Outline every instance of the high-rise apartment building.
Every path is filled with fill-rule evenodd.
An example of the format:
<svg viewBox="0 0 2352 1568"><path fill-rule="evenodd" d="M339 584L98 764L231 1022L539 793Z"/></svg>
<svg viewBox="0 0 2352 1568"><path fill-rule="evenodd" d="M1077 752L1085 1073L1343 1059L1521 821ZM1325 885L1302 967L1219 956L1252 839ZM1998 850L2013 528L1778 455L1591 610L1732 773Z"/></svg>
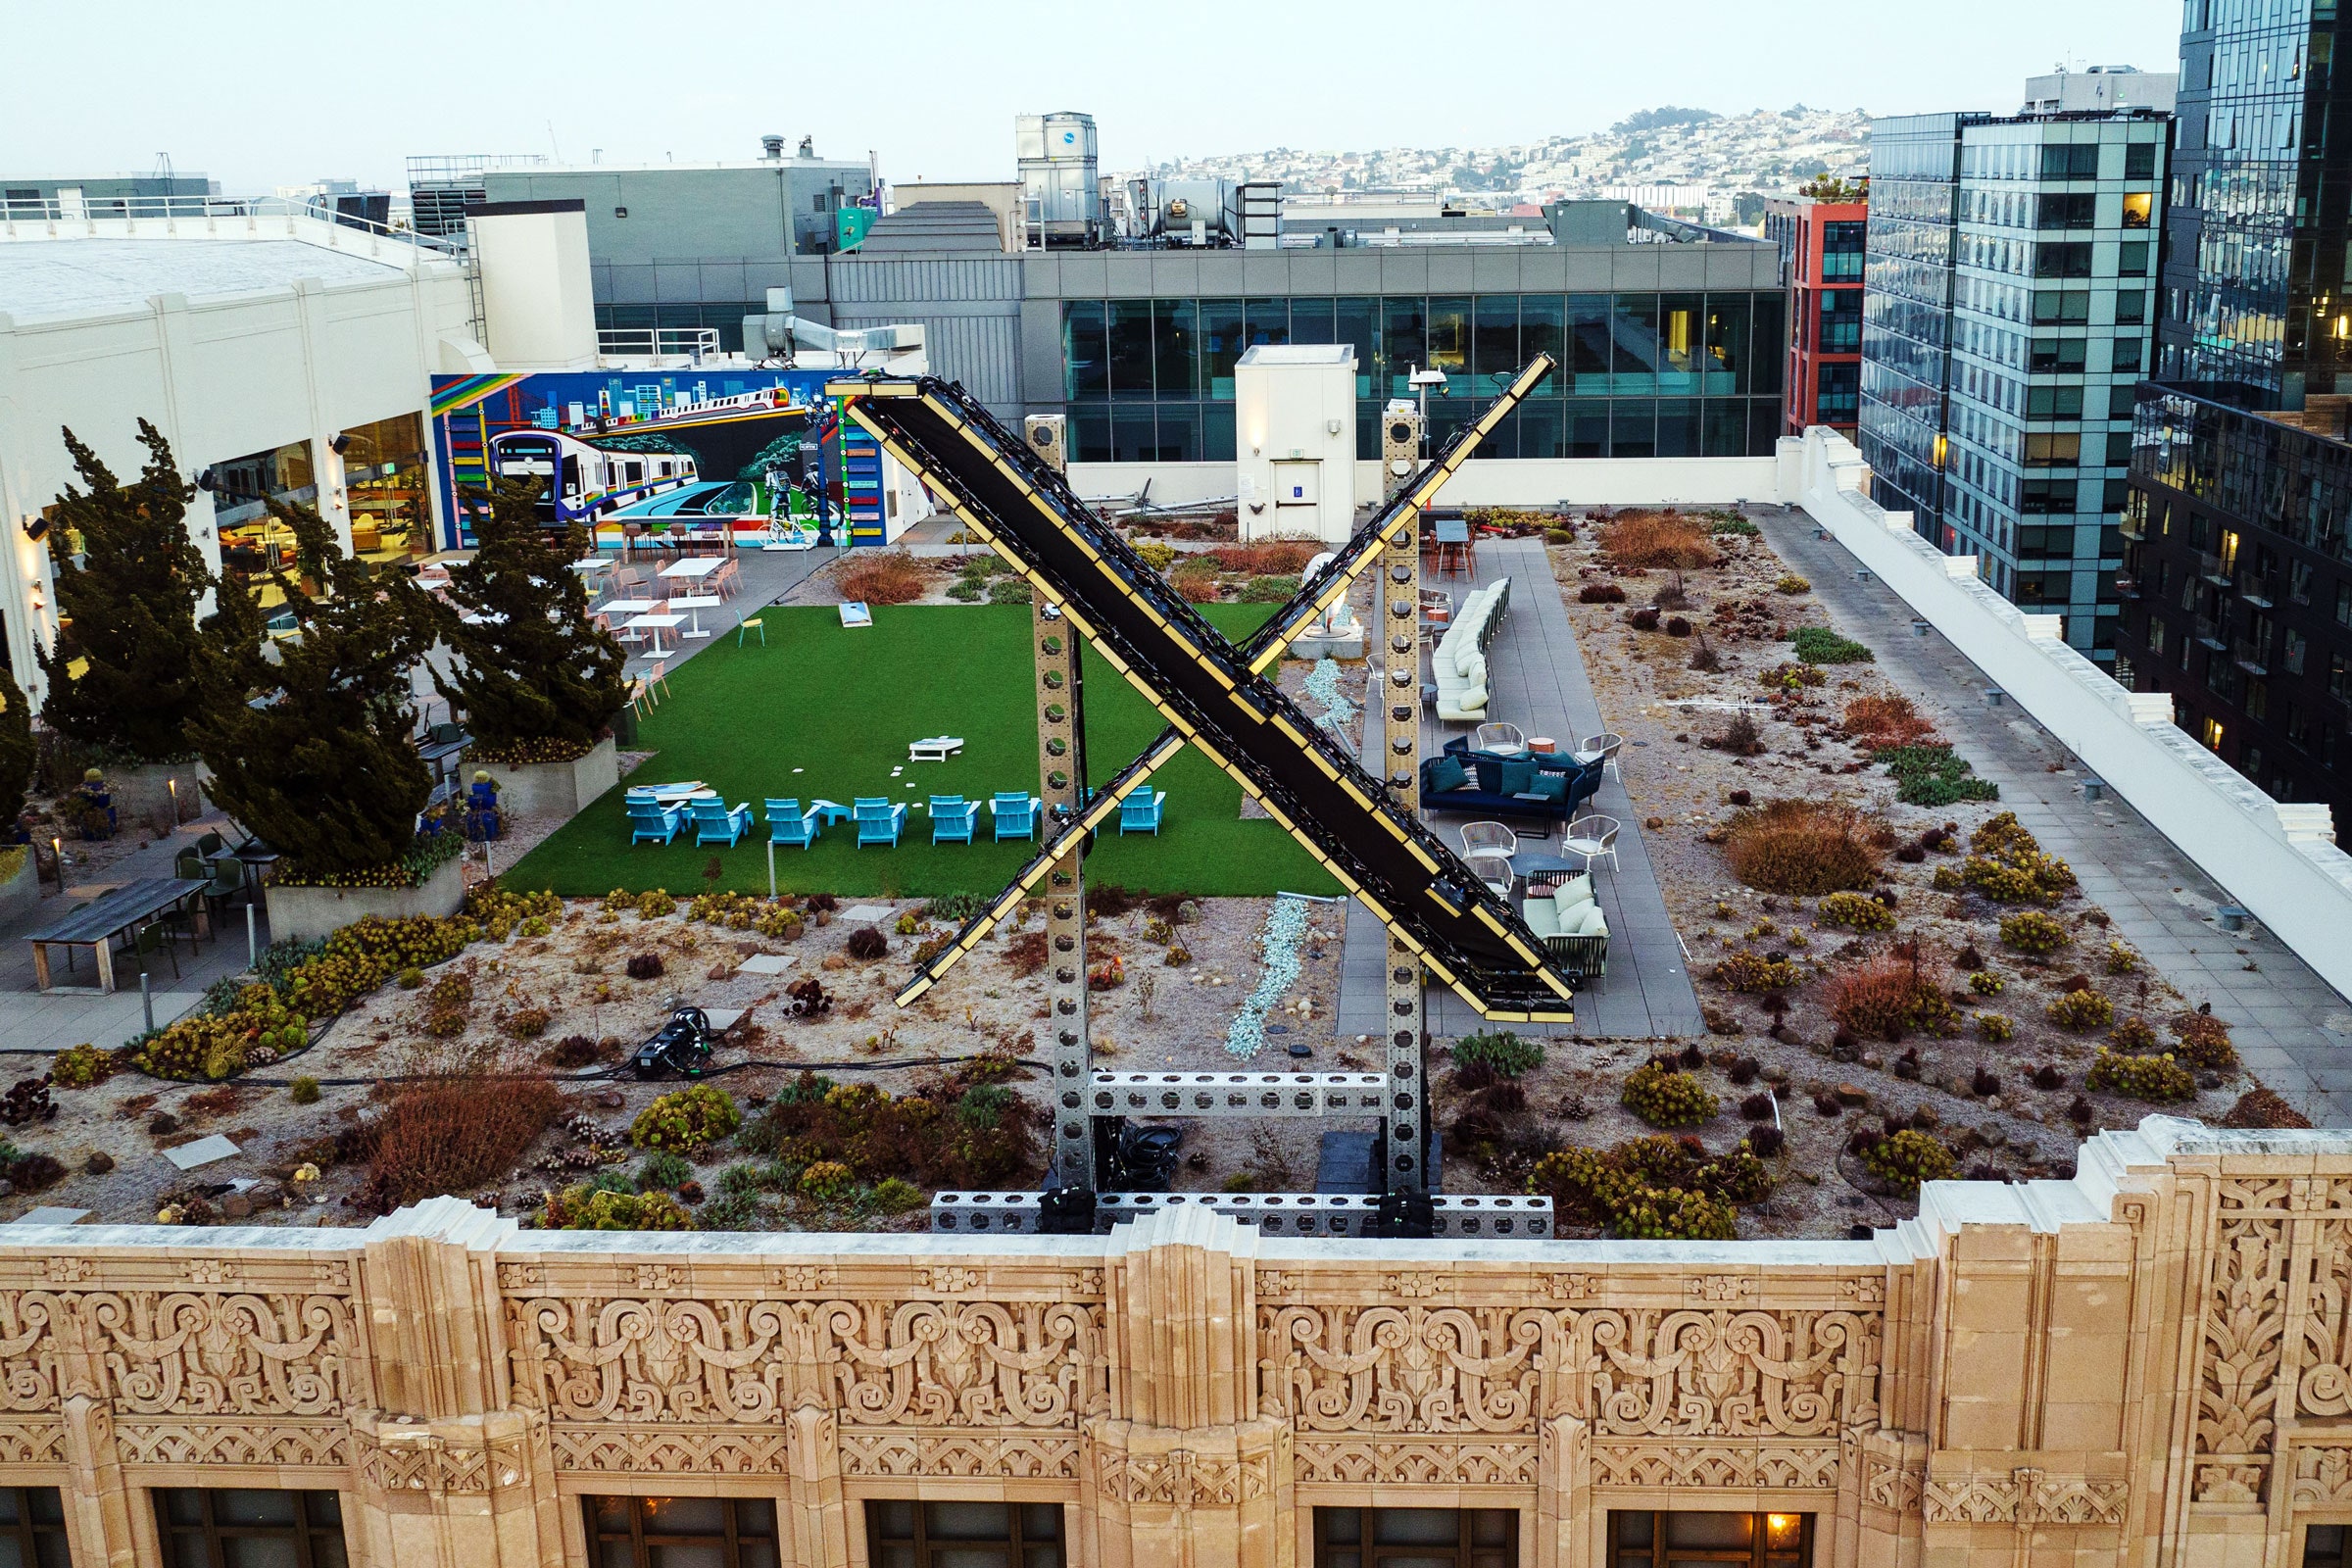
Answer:
<svg viewBox="0 0 2352 1568"><path fill-rule="evenodd" d="M1863 286L1868 202L1833 202L1800 197L1767 203L1764 235L1780 244L1789 288L1789 340L1784 433L1800 435L1809 425L1826 423L1851 439L1857 432L1861 363Z"/></svg>
<svg viewBox="0 0 2352 1568"><path fill-rule="evenodd" d="M2171 119L2158 109L2126 109L2090 114L1906 117L1874 126L1874 174L1865 281L1861 445L1893 505L1910 509L1919 531L1948 552L1978 556L1984 580L2026 609L2063 614L2067 641L2098 660L2112 657L2133 386L2147 367L2159 204Z"/></svg>
<svg viewBox="0 0 2352 1568"><path fill-rule="evenodd" d="M2335 0L2188 0L2183 23L2178 139L2167 218L2156 380L2140 389L2133 442L2118 677L2136 689L2171 692L2180 723L2278 800L2352 806L2352 101L2331 61L2339 23Z"/></svg>

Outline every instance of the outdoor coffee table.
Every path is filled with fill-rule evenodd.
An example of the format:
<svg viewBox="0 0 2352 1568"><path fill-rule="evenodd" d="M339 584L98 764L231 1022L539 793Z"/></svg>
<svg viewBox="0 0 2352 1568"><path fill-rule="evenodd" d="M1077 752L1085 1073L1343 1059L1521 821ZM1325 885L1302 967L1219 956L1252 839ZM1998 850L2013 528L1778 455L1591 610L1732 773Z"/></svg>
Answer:
<svg viewBox="0 0 2352 1568"><path fill-rule="evenodd" d="M212 884L205 878L148 878L134 881L97 898L79 909L70 910L26 938L31 946L37 990L53 990L48 950L53 946L67 949L69 964L74 947L91 947L94 951L99 992L110 993L115 989L112 946L116 937L194 899L198 934L211 935L209 915L200 898Z"/></svg>
<svg viewBox="0 0 2352 1568"><path fill-rule="evenodd" d="M827 800L817 799L810 802L810 810L818 814L820 828L851 818L854 814L854 808Z"/></svg>

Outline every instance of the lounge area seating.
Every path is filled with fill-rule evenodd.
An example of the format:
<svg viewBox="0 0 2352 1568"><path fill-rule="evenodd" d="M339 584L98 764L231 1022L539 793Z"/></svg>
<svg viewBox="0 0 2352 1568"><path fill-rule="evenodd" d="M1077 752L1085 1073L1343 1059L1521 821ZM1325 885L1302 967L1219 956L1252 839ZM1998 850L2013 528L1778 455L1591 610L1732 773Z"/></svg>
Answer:
<svg viewBox="0 0 2352 1568"><path fill-rule="evenodd" d="M928 800L928 811L932 825L932 843L972 843L980 803L966 800L959 795L933 795Z"/></svg>
<svg viewBox="0 0 2352 1568"><path fill-rule="evenodd" d="M1441 722L1476 724L1485 721L1490 696L1490 674L1486 651L1508 609L1510 582L1507 577L1468 593L1431 657L1438 716Z"/></svg>
<svg viewBox="0 0 2352 1568"><path fill-rule="evenodd" d="M771 844L807 849L812 846L821 831L822 822L821 813L812 808L804 812L797 798L769 798L764 802Z"/></svg>
<svg viewBox="0 0 2352 1568"><path fill-rule="evenodd" d="M894 804L886 798L856 798L853 803L854 818L858 833L857 843L859 848L874 845L896 848L906 821L907 807L902 803Z"/></svg>
<svg viewBox="0 0 2352 1568"><path fill-rule="evenodd" d="M1020 792L998 792L991 797L990 808L995 841L1035 839L1039 832L1043 802L1041 798Z"/></svg>
<svg viewBox="0 0 2352 1568"><path fill-rule="evenodd" d="M1528 896L1522 907L1522 917L1533 933L1543 941L1548 954L1561 968L1585 980L1606 975L1608 929L1605 915L1594 899L1590 874L1579 873L1558 884L1550 894Z"/></svg>
<svg viewBox="0 0 2352 1568"><path fill-rule="evenodd" d="M1568 822L1601 786L1601 761L1580 762L1572 757L1541 754L1508 757L1472 750L1466 738L1455 738L1437 756L1421 763L1420 790L1424 808Z"/></svg>
<svg viewBox="0 0 2352 1568"><path fill-rule="evenodd" d="M732 848L752 827L753 813L748 802L727 808L718 799L696 800L691 807L697 845L722 844Z"/></svg>
<svg viewBox="0 0 2352 1568"><path fill-rule="evenodd" d="M1164 791L1140 790L1120 801L1119 831L1122 836L1130 832L1149 832L1156 836L1161 826L1164 804L1167 797Z"/></svg>
<svg viewBox="0 0 2352 1568"><path fill-rule="evenodd" d="M651 800L631 801L626 809L632 832L632 846L643 843L670 844L682 828L686 812L680 808L664 806Z"/></svg>

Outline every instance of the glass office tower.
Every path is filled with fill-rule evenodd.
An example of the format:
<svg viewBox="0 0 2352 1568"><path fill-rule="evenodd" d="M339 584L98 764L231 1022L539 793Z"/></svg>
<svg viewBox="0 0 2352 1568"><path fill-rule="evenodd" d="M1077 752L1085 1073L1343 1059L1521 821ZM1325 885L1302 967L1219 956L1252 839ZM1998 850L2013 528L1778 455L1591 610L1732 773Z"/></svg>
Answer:
<svg viewBox="0 0 2352 1568"><path fill-rule="evenodd" d="M2337 0L2186 0L2177 135L2170 185L2156 378L2139 389L2122 587L2126 602L2117 677L2136 690L2170 692L2180 724L2278 800L2328 803L2340 825L2352 817L2352 316L2344 296L2352 266L2352 106L2333 68Z"/></svg>

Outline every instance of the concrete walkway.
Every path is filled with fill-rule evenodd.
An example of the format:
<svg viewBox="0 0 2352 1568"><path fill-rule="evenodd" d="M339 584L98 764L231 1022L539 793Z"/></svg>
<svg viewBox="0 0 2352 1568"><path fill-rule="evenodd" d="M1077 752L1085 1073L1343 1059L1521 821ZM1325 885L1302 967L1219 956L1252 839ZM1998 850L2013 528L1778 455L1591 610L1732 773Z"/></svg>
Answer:
<svg viewBox="0 0 2352 1568"><path fill-rule="evenodd" d="M2352 1004L2261 928L2230 936L2219 930L2214 909L2230 899L2112 790L2096 804L2083 799L2082 771L2062 745L2014 705L1988 709L1984 694L1992 681L1938 634L1913 636L1909 607L1881 581L1858 582L1854 558L1834 541L1821 541L1803 514L1758 509L1751 514L1781 556L1813 583L1815 592L1849 628L1861 628L1882 668L1954 740L1959 755L2001 789L2001 802L2048 850L2074 866L2084 896L2112 915L2115 931L2186 997L2228 1022L2248 1069L2323 1126L2352 1124Z"/></svg>
<svg viewBox="0 0 2352 1568"><path fill-rule="evenodd" d="M1623 1039L1684 1038L1705 1031L1681 942L1668 915L1636 812L1614 768L1587 809L1619 821L1616 867L1596 866L1594 886L1611 930L1607 976L1577 995L1574 1025L1513 1025L1523 1035ZM1488 540L1479 545L1476 573L1427 579L1457 597L1505 575L1513 579L1509 612L1489 649L1492 718L1516 724L1529 736L1548 735L1565 747L1606 728L1541 540ZM1382 1031L1384 931L1350 900L1336 1026L1343 1037ZM1487 1026L1453 992L1432 988L1427 995L1428 1027L1438 1037L1457 1037ZM1424 710L1422 755L1434 755L1464 727L1438 725L1432 710ZM1458 849L1458 827L1470 817L1446 813L1430 817L1432 827ZM1546 846L1530 837L1538 824L1523 828L1522 850L1541 853Z"/></svg>

